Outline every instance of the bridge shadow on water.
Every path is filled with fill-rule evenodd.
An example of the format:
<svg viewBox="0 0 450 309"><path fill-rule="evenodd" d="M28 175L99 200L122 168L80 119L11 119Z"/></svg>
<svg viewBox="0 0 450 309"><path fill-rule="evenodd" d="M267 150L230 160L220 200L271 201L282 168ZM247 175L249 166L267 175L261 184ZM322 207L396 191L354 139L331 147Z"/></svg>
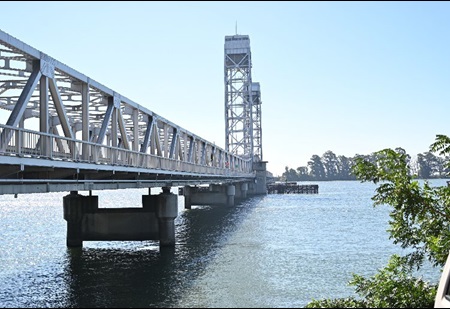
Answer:
<svg viewBox="0 0 450 309"><path fill-rule="evenodd" d="M176 219L176 244L174 248L159 248L159 242L138 242L143 247L129 249L91 248L67 249L67 259L63 275L65 288L64 307L177 307L180 299L198 277L203 274L207 266L214 258L220 248L225 244L227 239L245 220L247 216L258 202L261 197L254 197L238 204L234 207L212 206L193 207L189 210L182 211Z"/></svg>

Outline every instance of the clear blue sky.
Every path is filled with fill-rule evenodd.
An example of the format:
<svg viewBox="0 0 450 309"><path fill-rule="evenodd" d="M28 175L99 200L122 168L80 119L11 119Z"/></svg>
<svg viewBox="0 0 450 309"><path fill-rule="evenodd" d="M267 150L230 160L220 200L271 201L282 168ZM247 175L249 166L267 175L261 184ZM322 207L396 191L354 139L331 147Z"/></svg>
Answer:
<svg viewBox="0 0 450 309"><path fill-rule="evenodd" d="M280 176L286 167L306 166L312 155L322 156L328 149L339 155L369 154L384 148L403 147L411 156L428 151L437 134L450 135L450 2L282 2L142 2L124 1L96 2L0 1L0 29L186 129L225 148L224 85L224 37L236 33L250 35L253 81L261 84L263 160L268 161L268 170Z"/></svg>

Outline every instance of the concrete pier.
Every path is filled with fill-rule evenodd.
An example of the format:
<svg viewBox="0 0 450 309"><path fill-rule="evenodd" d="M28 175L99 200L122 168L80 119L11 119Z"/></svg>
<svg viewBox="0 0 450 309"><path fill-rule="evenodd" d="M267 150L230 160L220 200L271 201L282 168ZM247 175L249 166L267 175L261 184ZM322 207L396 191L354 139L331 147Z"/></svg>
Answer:
<svg viewBox="0 0 450 309"><path fill-rule="evenodd" d="M249 186L247 182L242 182L244 183L239 183L235 185L235 200L243 200L247 198L248 196L248 192Z"/></svg>
<svg viewBox="0 0 450 309"><path fill-rule="evenodd" d="M235 198L236 190L234 185L227 185L226 188L226 205L229 206L234 206L235 204Z"/></svg>
<svg viewBox="0 0 450 309"><path fill-rule="evenodd" d="M253 170L255 171L256 175L255 182L253 183L249 183L249 194L254 195L260 195L267 194L267 171L266 167L267 161L261 161L257 162L253 162Z"/></svg>
<svg viewBox="0 0 450 309"><path fill-rule="evenodd" d="M98 196L85 196L81 195L76 191L71 191L69 195L63 197L63 208L64 218L67 222L67 232L66 243L68 247L81 247L83 239L83 229L82 227L85 214L90 213L95 213L98 209Z"/></svg>
<svg viewBox="0 0 450 309"><path fill-rule="evenodd" d="M185 209L191 209L191 205L212 205L235 206L235 196L236 192L235 185L231 184L217 185L213 184L207 187L200 187L184 186L182 190L179 191L179 194L184 196L185 200Z"/></svg>
<svg viewBox="0 0 450 309"><path fill-rule="evenodd" d="M156 206L156 215L158 219L159 229L159 236L160 246L175 246L175 227L174 220L177 216L178 212L178 196L170 192L170 187L162 187L163 192L157 195Z"/></svg>
<svg viewBox="0 0 450 309"><path fill-rule="evenodd" d="M160 246L175 246L175 231L174 220L178 214L177 195L170 193L170 188L163 188L163 192L158 195L143 195L142 200L143 208L98 208L98 196L85 196L81 195L76 191L71 191L69 195L63 197L64 218L67 222L67 235L66 242L68 247L82 247L82 241L125 241L160 240Z"/></svg>
<svg viewBox="0 0 450 309"><path fill-rule="evenodd" d="M192 196L191 188L193 187L189 186L184 186L184 187L179 189L179 195L183 195L184 197L184 208L187 209L191 209L192 207L191 194Z"/></svg>

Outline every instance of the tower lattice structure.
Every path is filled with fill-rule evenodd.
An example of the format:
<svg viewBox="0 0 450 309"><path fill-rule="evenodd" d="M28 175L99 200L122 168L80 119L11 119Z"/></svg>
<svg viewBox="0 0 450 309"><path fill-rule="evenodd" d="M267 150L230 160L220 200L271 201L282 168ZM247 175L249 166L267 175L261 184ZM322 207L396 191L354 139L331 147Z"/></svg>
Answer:
<svg viewBox="0 0 450 309"><path fill-rule="evenodd" d="M236 35L230 36L226 36L224 48L225 102L225 149L233 154L256 161L262 160L261 128L261 102L260 87L259 83L253 83L251 71L252 67L250 43L249 35Z"/></svg>

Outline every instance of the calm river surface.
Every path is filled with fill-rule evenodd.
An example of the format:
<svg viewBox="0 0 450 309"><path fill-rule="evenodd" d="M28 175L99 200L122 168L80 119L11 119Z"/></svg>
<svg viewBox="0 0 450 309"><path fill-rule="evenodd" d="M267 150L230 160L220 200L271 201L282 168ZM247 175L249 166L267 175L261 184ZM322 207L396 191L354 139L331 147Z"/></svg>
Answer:
<svg viewBox="0 0 450 309"><path fill-rule="evenodd" d="M176 220L176 247L172 250L160 250L157 241L115 242L84 242L82 249L67 249L66 244L66 222L63 218L63 197L69 192L19 195L17 199L10 195L0 195L0 307L222 307L303 307L313 299L332 298L354 296L354 288L347 285L353 272L367 277L386 265L390 254L403 253L388 237L389 206L373 208L371 198L376 188L374 184L355 181L337 181L333 182L319 182L319 194L268 195L251 198L234 207L193 206L191 210L184 210L184 197L179 197L179 214ZM127 189L114 191L94 191L93 195L99 195L99 207L141 207L141 194L148 194L148 189ZM436 284L439 279L439 270L425 269L424 277ZM433 180L432 185L445 185L445 180ZM158 194L161 189L155 188L152 193Z"/></svg>

